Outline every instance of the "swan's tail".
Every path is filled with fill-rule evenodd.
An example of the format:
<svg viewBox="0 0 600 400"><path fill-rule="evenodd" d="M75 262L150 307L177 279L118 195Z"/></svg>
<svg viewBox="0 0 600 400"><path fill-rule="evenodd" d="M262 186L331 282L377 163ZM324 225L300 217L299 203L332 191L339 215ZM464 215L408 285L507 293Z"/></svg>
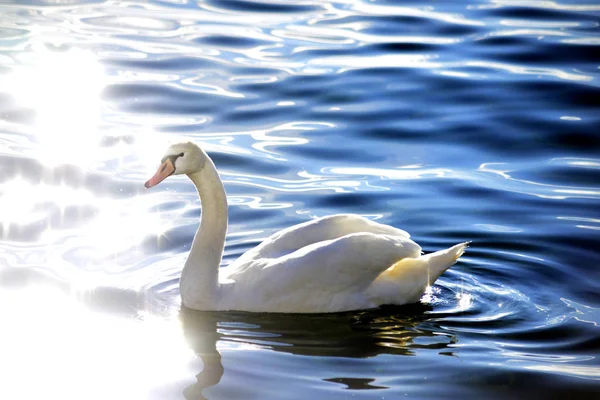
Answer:
<svg viewBox="0 0 600 400"><path fill-rule="evenodd" d="M419 257L419 260L424 260L427 264L429 276L429 282L430 286L439 276L453 265L455 264L459 257L463 255L470 242L465 242L456 245L448 249L442 250Z"/></svg>
<svg viewBox="0 0 600 400"><path fill-rule="evenodd" d="M417 302L427 287L433 284L442 273L452 266L465 251L470 242L465 242L446 249L415 258L406 258L399 261L378 276L368 289L366 295L375 303L379 305L386 304L404 304Z"/></svg>

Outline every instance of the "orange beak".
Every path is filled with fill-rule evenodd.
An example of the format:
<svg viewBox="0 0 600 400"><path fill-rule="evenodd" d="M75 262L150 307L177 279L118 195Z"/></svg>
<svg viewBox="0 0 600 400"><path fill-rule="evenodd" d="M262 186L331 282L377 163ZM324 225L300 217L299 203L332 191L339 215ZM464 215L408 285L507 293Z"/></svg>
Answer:
<svg viewBox="0 0 600 400"><path fill-rule="evenodd" d="M170 158L167 158L161 165L158 169L154 176L148 180L145 184L145 188L150 188L157 185L169 176L175 172L175 168Z"/></svg>

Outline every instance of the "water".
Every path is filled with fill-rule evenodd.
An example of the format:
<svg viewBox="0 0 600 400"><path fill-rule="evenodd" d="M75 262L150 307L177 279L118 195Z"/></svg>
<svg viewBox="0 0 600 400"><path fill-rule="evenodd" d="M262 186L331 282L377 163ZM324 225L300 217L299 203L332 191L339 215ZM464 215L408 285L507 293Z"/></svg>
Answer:
<svg viewBox="0 0 600 400"><path fill-rule="evenodd" d="M600 268L600 161L599 155L600 7L592 1L479 2L287 1L42 1L4 1L0 7L0 329L0 398L123 399L322 399L467 398L590 398L600 396ZM171 178L149 192L142 185L153 174L169 140L193 140L209 151L222 175L230 201L230 224L224 260L227 264L276 230L319 216L352 211L407 230L428 253L470 239L472 247L416 305L329 315L276 315L180 311L178 277L199 221L200 206L193 186L183 177Z"/></svg>

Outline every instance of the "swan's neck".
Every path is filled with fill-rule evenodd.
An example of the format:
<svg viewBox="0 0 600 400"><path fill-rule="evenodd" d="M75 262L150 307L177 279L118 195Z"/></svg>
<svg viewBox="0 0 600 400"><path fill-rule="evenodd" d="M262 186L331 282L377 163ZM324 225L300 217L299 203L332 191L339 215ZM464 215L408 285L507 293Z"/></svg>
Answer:
<svg viewBox="0 0 600 400"><path fill-rule="evenodd" d="M215 167L211 160L207 158L205 164L201 171L188 175L197 188L201 200L202 214L200 226L193 240L191 250L181 275L180 288L183 304L191 308L200 309L214 309L216 304L218 287L218 273L224 247L228 221L228 208L226 195L223 184Z"/></svg>

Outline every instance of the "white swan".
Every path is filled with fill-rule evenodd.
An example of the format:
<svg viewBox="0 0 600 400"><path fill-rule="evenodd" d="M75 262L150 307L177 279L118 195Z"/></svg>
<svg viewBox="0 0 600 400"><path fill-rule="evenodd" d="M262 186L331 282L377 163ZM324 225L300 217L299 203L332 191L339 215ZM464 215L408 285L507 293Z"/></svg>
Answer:
<svg viewBox="0 0 600 400"><path fill-rule="evenodd" d="M202 216L200 225L181 275L180 290L183 303L188 308L199 310L238 310L242 311L300 313L333 312L373 308L385 304L403 304L417 302L425 290L430 285L464 253L467 243L458 244L448 249L421 256L421 249L403 230L371 221L356 215L336 215L316 219L279 231L226 267L219 268L224 247L228 221L228 208L225 190L216 168L207 154L194 143L181 143L170 146L156 174L144 184L149 189L171 175L186 174L196 186L201 200Z"/></svg>

